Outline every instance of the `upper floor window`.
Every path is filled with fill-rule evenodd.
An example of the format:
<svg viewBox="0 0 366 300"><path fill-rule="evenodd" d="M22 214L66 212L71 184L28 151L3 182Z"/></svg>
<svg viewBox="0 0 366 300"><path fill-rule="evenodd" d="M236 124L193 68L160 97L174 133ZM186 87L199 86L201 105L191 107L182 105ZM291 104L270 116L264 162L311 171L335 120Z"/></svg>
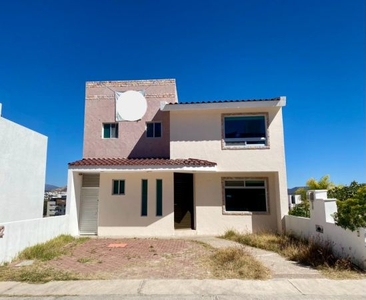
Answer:
<svg viewBox="0 0 366 300"><path fill-rule="evenodd" d="M162 135L162 126L161 122L147 122L146 125L146 136L149 137L161 137Z"/></svg>
<svg viewBox="0 0 366 300"><path fill-rule="evenodd" d="M267 145L267 136L266 115L241 115L239 116L224 116L224 141L226 146L234 146L261 147Z"/></svg>
<svg viewBox="0 0 366 300"><path fill-rule="evenodd" d="M104 123L103 126L103 138L118 138L118 123Z"/></svg>

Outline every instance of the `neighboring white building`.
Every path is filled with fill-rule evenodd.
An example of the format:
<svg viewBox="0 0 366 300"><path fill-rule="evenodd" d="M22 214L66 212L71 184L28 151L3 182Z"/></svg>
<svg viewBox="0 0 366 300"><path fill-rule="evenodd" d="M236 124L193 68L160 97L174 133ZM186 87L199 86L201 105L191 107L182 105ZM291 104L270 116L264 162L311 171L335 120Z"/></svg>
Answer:
<svg viewBox="0 0 366 300"><path fill-rule="evenodd" d="M47 137L29 129L1 117L1 103L0 105L0 264L11 261L15 257L25 248L39 243L43 243L61 234L69 234L69 216L58 216L50 218L43 218L43 213L47 147Z"/></svg>
<svg viewBox="0 0 366 300"><path fill-rule="evenodd" d="M45 182L45 178L47 147L47 137L34 131L24 127L6 119L1 116L1 103L0 105L0 225L3 223L24 220L39 218L43 217L43 202Z"/></svg>
<svg viewBox="0 0 366 300"><path fill-rule="evenodd" d="M66 211L66 197L67 197L66 193L61 193L63 194L57 194L52 197L46 201L47 205L46 210L46 217L55 216L65 215Z"/></svg>
<svg viewBox="0 0 366 300"><path fill-rule="evenodd" d="M301 197L301 195L291 194L292 195L288 195L288 201L289 209L294 208L296 205L301 203L302 202Z"/></svg>
<svg viewBox="0 0 366 300"><path fill-rule="evenodd" d="M83 159L69 164L66 214L70 216L70 230L74 235L85 234L94 234L102 236L164 236L206 234L221 234L230 229L251 232L263 230L282 231L288 208L282 111L287 98L281 97L271 99L197 102L193 103L179 103L174 79L154 80L87 82L86 87ZM118 122L118 112L117 97L131 90L144 94L147 102L147 112L135 122Z"/></svg>

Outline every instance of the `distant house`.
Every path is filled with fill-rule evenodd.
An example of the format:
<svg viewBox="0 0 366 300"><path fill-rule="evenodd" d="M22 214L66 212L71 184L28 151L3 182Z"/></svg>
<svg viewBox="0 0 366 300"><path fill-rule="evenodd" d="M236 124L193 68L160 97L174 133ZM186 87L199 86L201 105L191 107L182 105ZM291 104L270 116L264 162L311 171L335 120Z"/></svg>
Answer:
<svg viewBox="0 0 366 300"><path fill-rule="evenodd" d="M59 194L51 197L46 202L47 207L46 208L46 217L53 216L65 215L66 211L66 194Z"/></svg>
<svg viewBox="0 0 366 300"><path fill-rule="evenodd" d="M288 199L289 209L290 209L296 206L296 205L301 203L302 202L301 197L301 195L297 195L293 194L292 195L288 195Z"/></svg>
<svg viewBox="0 0 366 300"><path fill-rule="evenodd" d="M2 117L0 103L0 222L2 223L40 218L42 218L43 212L43 200L45 181L46 160L47 148L47 137L34 131L8 120Z"/></svg>
<svg viewBox="0 0 366 300"><path fill-rule="evenodd" d="M287 190L288 194L288 203L289 209L291 209L295 207L298 204L302 203L301 195L297 194L296 195L297 190L302 189L308 190L308 187L306 186L302 186L298 187L295 187Z"/></svg>
<svg viewBox="0 0 366 300"><path fill-rule="evenodd" d="M70 217L70 230L74 235L89 234L104 236L164 236L206 234L220 234L229 229L251 232L261 230L282 231L283 219L288 210L282 111L286 103L285 97L253 100L231 100L179 103L174 79L152 80L87 82L86 87L83 159L69 163L68 180L67 213ZM134 121L123 121L129 113L123 110L118 104L122 96L127 96L127 90L144 96L147 105L146 112Z"/></svg>

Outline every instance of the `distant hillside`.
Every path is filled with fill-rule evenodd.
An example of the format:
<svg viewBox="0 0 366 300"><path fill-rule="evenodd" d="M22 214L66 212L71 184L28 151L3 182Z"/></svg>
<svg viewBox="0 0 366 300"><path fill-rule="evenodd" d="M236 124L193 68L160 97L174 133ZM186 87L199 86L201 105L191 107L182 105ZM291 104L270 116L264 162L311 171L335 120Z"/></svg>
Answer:
<svg viewBox="0 0 366 300"><path fill-rule="evenodd" d="M49 191L53 190L58 188L58 187L53 185L47 184L45 184L45 190L46 192Z"/></svg>
<svg viewBox="0 0 366 300"><path fill-rule="evenodd" d="M61 187L53 186L55 185L46 184L45 187L45 192L66 192L67 190L67 186Z"/></svg>
<svg viewBox="0 0 366 300"><path fill-rule="evenodd" d="M308 189L307 188L306 186L297 186L299 187L295 187L288 189L288 195L291 195L295 193L297 189L302 188Z"/></svg>
<svg viewBox="0 0 366 300"><path fill-rule="evenodd" d="M67 186L63 186L65 187L59 187L53 190L53 191L60 192L66 192L67 190Z"/></svg>

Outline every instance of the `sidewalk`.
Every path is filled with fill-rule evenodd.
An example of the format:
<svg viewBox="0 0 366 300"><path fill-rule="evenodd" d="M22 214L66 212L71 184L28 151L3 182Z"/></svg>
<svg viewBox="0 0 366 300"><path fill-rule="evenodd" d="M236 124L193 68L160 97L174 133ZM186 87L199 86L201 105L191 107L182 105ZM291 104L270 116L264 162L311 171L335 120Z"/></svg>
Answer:
<svg viewBox="0 0 366 300"><path fill-rule="evenodd" d="M140 296L163 296L174 295L174 297L181 296L226 296L245 297L246 295L251 297L258 296L268 297L270 299L275 297L279 299L303 297L308 296L306 299L322 299L335 297L338 299L366 299L366 280L344 280L340 281L324 279L274 279L265 281L245 280L195 280L106 280L51 282L44 284L32 284L13 282L0 282L0 296L44 296L99 295Z"/></svg>

